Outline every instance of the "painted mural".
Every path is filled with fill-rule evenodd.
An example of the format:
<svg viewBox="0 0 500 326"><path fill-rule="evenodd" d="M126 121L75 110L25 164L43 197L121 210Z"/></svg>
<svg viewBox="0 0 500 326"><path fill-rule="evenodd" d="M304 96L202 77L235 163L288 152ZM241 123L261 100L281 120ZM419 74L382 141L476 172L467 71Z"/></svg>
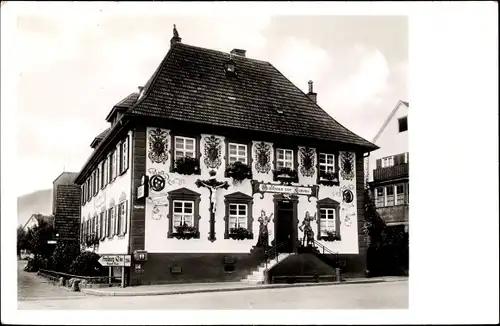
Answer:
<svg viewBox="0 0 500 326"><path fill-rule="evenodd" d="M255 192L251 180L246 179L236 183L224 174L227 167L225 137L209 134L203 134L198 138L200 169L200 174L186 175L171 171L172 157L154 160L150 157L159 157L158 153L150 154L156 147L150 143L160 141L157 137L148 137L146 146L147 150L146 170L150 181L150 194L146 201L145 248L148 252L185 252L200 253L218 252L247 253L254 248L269 246L273 241L276 216L274 198L279 192L269 191ZM293 189L313 189L314 195L298 193L297 215L296 219L298 238L309 242L311 230L314 238L320 218L317 208L316 201L323 198L331 198L340 203L340 228L341 240L330 242L319 240L324 246L335 252L344 253L358 253L358 240L356 222L356 197L354 165L355 159L353 153L341 154L338 159L345 159L340 172L344 172L338 186L329 187L315 184L317 176L317 154L315 148L297 148L295 152L298 156L299 182L291 185ZM169 200L169 193L184 188L199 194L198 213L200 217L198 224L199 238L195 237L185 240L167 236L169 228L169 211L174 209ZM252 212L254 221L250 231L257 238L238 240L224 237L229 218L225 219L229 204L224 196L240 192L253 198ZM271 171L274 165L273 144L265 141L254 140L251 147L253 181L259 184L279 185L273 178ZM176 134L166 129L148 128L147 135L161 135L161 141L168 145ZM227 187L220 187L215 190L196 184L213 178L221 184L228 183ZM214 223L210 222L213 213ZM175 207L181 207L180 203Z"/></svg>

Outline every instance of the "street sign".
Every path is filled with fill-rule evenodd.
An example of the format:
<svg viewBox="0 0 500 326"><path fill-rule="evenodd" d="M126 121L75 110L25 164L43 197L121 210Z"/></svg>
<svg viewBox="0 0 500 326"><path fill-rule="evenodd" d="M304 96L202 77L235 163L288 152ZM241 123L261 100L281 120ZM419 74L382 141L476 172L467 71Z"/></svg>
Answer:
<svg viewBox="0 0 500 326"><path fill-rule="evenodd" d="M102 255L98 261L102 266L107 267L127 267L131 266L131 255Z"/></svg>

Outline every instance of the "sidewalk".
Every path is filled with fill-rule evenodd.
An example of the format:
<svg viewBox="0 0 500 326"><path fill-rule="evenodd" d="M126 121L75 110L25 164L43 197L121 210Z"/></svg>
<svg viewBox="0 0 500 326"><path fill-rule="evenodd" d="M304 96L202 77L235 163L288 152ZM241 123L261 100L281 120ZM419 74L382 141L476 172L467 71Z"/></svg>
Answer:
<svg viewBox="0 0 500 326"><path fill-rule="evenodd" d="M142 296L163 295L186 294L194 293L219 292L254 290L276 288L303 287L308 286L344 285L351 284L389 282L408 281L408 277L375 277L373 278L367 278L351 279L341 283L335 282L311 283L281 284L249 284L237 282L203 283L179 284L151 285L137 286L122 288L117 287L101 288L91 288L81 289L82 293L99 296Z"/></svg>

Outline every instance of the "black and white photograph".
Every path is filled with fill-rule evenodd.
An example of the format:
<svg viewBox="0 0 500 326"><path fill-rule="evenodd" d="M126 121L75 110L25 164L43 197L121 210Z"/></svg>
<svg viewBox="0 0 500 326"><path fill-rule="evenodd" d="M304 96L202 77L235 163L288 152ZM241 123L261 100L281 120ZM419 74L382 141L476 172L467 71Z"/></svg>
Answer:
<svg viewBox="0 0 500 326"><path fill-rule="evenodd" d="M2 139L10 137L3 127L7 122L17 137L12 140L17 156L7 169L2 153L2 207L6 190L13 198L15 210L7 217L2 210L2 225L16 242L16 255L2 237L2 249L11 251L1 269L8 265L18 295L12 304L17 313L75 311L75 320L85 311L136 315L134 322L147 323L139 317L156 310L186 318L189 311L303 312L302 323L314 311L391 311L401 315L411 310L410 289L414 267L434 270L436 278L459 272L465 283L481 277L482 258L466 257L462 267L443 270L425 262L409 263L414 251L440 214L430 206L421 214L428 201L435 205L447 187L441 180L429 181L422 196L419 160L424 156L409 143L426 133L421 121L413 124L413 97L410 87L410 19L408 13L336 14L335 10L314 13L259 10L262 4L191 2L191 7L175 2L118 2L86 3L26 2L14 12L15 48L9 49L2 31L2 57L8 50L15 60L14 78L15 124L4 121L4 100L2 96ZM216 323L246 324L245 318L211 320ZM2 1L2 29L5 10L17 6L12 1ZM97 323L129 323L133 320L95 319ZM262 318L260 323L294 323L299 322ZM207 9L228 8L225 14L214 15ZM454 204L443 200L442 205L462 205L459 192ZM435 157L437 170L447 167ZM157 323L188 323L186 319ZM3 182L8 173L15 183ZM435 254L446 256L446 252L435 248ZM415 178L420 180L413 199ZM412 228L414 221L428 226ZM328 319L314 323L339 323ZM205 6L205 14L193 6ZM13 226L4 226L6 217Z"/></svg>

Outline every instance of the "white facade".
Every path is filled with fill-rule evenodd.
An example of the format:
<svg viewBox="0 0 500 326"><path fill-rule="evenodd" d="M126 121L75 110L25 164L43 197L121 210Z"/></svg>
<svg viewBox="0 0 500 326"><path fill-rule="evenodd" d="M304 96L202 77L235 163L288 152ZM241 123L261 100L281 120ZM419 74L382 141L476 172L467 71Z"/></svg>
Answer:
<svg viewBox="0 0 500 326"><path fill-rule="evenodd" d="M124 219L126 227L124 234L108 236L108 234L100 239L99 244L96 248L96 253L101 254L127 254L129 241L130 227L130 217L132 162L131 148L132 132L129 130L127 141L127 154L126 152L127 169L121 174L117 171L115 179L108 182L103 189L99 185L97 195L92 194L89 200L84 203L81 210L81 222L85 222L97 215L99 217L102 212L104 212L104 218L108 218L109 209L113 207L117 209L119 204L124 203L125 210ZM119 144L115 153L119 153L122 158L124 153L118 149ZM87 190L86 187L87 183L86 181L82 187L82 193ZM106 168L105 178L108 178L109 165ZM105 222L98 227L100 228L110 224ZM109 156L107 156L107 162L109 162ZM101 161L98 167L101 167ZM125 136L121 141L125 140Z"/></svg>
<svg viewBox="0 0 500 326"><path fill-rule="evenodd" d="M368 182L373 182L373 171L376 167L376 163L377 159L382 159L386 158L389 163L391 156L409 152L408 143L408 130L401 132L399 130L399 119L403 118L408 116L408 106L406 102L399 101L395 109L391 113L380 130L374 138L372 142L381 148L371 152L368 160L368 164L365 163L365 172L368 176L367 178Z"/></svg>
<svg viewBox="0 0 500 326"><path fill-rule="evenodd" d="M158 174L162 175L166 181L164 189L158 192L150 188L145 207L145 251L152 253L246 253L256 244L259 233L259 224L258 219L263 209L267 216L274 214L273 193L265 193L262 199L260 193L253 194L253 219L252 230L255 238L244 240L224 239L225 225L224 217L226 213L225 204L225 195L241 192L252 197L252 187L249 179L236 183L231 178L226 178L224 174L226 167L226 150L225 137L214 135L220 142L221 146L220 165L216 168L209 168L204 164L205 152L205 138L213 135L201 135L200 142L196 141L196 146L200 146L200 161L201 175L183 175L171 171L172 161L170 147L172 143L170 131L165 129L160 129L167 134L166 144L169 146L168 159L158 163L148 157L152 150L150 133L154 128L147 128L146 135L146 173L150 178ZM340 186L327 186L319 185L319 191L318 198L311 197L309 202L308 197L299 195L297 211L300 226L307 210L313 216L317 211L316 200L328 197L340 203L340 229L341 241L319 241L325 246L334 252L346 254L358 254L358 245L355 158L354 154L353 163L354 176L346 181L339 172ZM169 212L168 192L182 188L186 188L200 194L199 211L199 228L200 238L186 240L167 237L169 226L168 216ZM226 181L231 185L227 190L219 188L216 192L215 233L216 240L212 242L207 240L210 226L209 219L210 200L209 189L202 187L198 188L195 184L197 179L208 180L210 170L215 170L217 180ZM272 169L274 169L274 151L273 144L266 142L271 148L271 170L266 173L259 173L256 168L252 163L253 180L278 184L273 179ZM311 186L317 184L317 169L315 164L313 176L305 177L299 172L299 182L292 185ZM342 193L346 189L351 190L354 195L354 200L348 204L343 202ZM274 238L274 231L273 217L268 225L269 237L269 244ZM255 148L262 140L252 142L251 154L254 163L257 159ZM311 225L316 236L317 230L317 222L313 221ZM298 239L305 235L298 229ZM296 147L293 155L299 155Z"/></svg>

